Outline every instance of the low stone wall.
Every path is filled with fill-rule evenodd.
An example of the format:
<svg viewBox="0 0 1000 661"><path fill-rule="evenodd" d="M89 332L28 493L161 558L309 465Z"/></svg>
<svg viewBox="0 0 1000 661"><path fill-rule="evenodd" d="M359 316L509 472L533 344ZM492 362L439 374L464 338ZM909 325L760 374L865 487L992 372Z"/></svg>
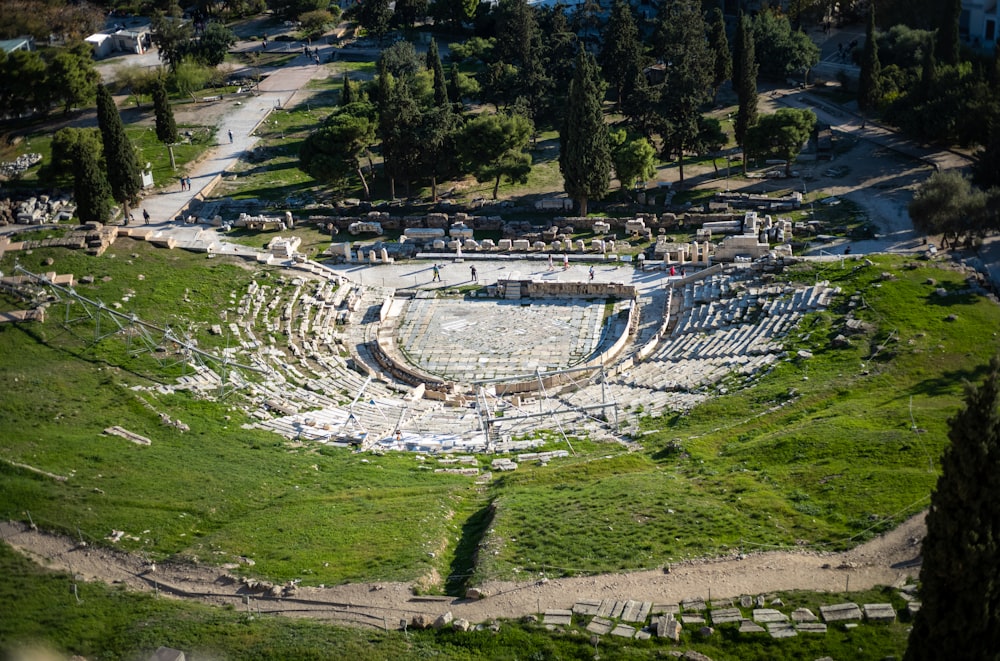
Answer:
<svg viewBox="0 0 1000 661"><path fill-rule="evenodd" d="M378 222L384 230L399 231L412 228L438 228L448 230L453 224L461 224L478 231L496 231L519 223L504 220L500 215L473 215L465 212L447 213L431 213L420 215L398 215L384 210L354 213L347 212L342 215L310 215L306 217L309 222L334 225L341 231L346 231L352 223L365 223ZM525 228L541 231L547 227L571 227L575 230L594 230L595 224L602 223L614 230L625 229L628 224L641 220L645 227L656 229L674 229L678 227L698 227L707 222L738 220L742 214L689 212L680 214L670 213L655 214L641 213L631 217L589 217L555 216L547 224L535 225L524 223Z"/></svg>
<svg viewBox="0 0 1000 661"><path fill-rule="evenodd" d="M406 383L416 386L423 385L425 389L424 396L433 400L435 392L446 394L454 392L454 385L441 378L425 372L407 363L398 354L393 336L395 328L393 324L379 326L376 336L376 340L372 345L372 353L375 359L384 370L396 378ZM386 303L392 302L390 297Z"/></svg>
<svg viewBox="0 0 1000 661"><path fill-rule="evenodd" d="M667 333L671 317L670 313L673 297L673 286L667 290L667 299L665 304L664 317L662 322L650 340L636 351L635 356L636 360L641 361L650 355L655 349L662 337Z"/></svg>
<svg viewBox="0 0 1000 661"><path fill-rule="evenodd" d="M618 283L578 282L566 282L523 280L519 281L522 297L529 298L577 298L612 297L624 300L634 300L639 292L635 286Z"/></svg>

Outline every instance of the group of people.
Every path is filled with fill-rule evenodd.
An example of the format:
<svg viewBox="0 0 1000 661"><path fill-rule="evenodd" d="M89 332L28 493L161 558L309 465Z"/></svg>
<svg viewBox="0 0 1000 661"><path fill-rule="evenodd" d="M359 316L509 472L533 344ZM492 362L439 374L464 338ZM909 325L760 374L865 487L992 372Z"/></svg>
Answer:
<svg viewBox="0 0 1000 661"><path fill-rule="evenodd" d="M181 191L187 191L191 190L191 178L186 176L180 178Z"/></svg>

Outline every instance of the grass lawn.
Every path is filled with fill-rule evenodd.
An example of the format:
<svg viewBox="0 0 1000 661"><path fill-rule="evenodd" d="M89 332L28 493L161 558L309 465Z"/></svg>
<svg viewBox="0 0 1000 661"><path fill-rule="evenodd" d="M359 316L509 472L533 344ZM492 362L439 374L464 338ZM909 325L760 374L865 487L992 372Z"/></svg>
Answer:
<svg viewBox="0 0 1000 661"><path fill-rule="evenodd" d="M168 148L157 140L154 125L131 124L126 126L126 133L136 149L140 167L150 164L155 186L167 186L176 185L177 177L187 171L187 166L214 145L213 136L215 127L195 125L178 125L178 131L183 137L181 142L173 147L176 169L171 168ZM25 139L16 144L0 149L0 160L13 160L20 155L34 152L42 155L42 161L26 171L17 183L29 187L63 187L72 190L72 180L64 177L57 177L47 165L51 162L53 133L42 127L33 132L29 132Z"/></svg>

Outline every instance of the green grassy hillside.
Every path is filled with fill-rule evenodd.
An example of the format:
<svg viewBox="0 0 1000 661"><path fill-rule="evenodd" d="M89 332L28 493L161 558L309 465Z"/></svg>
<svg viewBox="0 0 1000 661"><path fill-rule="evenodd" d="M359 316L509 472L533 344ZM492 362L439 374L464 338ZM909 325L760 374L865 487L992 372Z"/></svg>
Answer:
<svg viewBox="0 0 1000 661"><path fill-rule="evenodd" d="M789 340L789 356L755 384L726 383L723 394L689 413L640 419L644 435L630 448L580 439L574 446L580 455L543 466L526 465L479 488L463 477L423 471L412 455L365 457L342 450L294 444L267 432L244 428L248 408L237 393L219 401L131 388L178 377L184 365L145 352L130 358L124 342L110 338L93 345L93 322L62 326L66 307L53 303L45 324L0 325L0 380L6 391L0 402L0 515L101 542L113 529L126 532L120 546L160 558L179 555L222 564L242 555L255 559L254 573L277 580L301 579L305 585L365 580L420 580L425 589L460 590L481 580L541 571L557 575L651 568L684 558L781 547L843 549L876 534L926 506L946 439L947 419L959 406L963 379L973 380L996 348L1000 307L966 283L967 274L940 264L879 256L871 266L860 260L795 268L781 277L830 280L843 290L831 309L807 318ZM244 265L122 240L99 259L53 248L16 256L25 268L96 276L93 285L78 285L79 292L110 304L129 294L122 308L189 334L207 346L225 343L206 329L236 302L251 278L279 287L286 277L275 271L250 272ZM153 439L147 448L101 432L114 424ZM845 347L833 348L848 314L865 324ZM190 426L186 432L161 424L161 413ZM21 464L69 478L61 482L14 464ZM14 256L7 254L0 269L10 273ZM799 349L812 351L809 359L795 357Z"/></svg>

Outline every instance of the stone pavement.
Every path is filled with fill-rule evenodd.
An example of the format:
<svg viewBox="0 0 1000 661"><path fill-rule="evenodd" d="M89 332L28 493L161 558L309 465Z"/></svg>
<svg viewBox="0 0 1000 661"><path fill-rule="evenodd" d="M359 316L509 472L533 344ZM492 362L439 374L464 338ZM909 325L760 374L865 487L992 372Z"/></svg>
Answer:
<svg viewBox="0 0 1000 661"><path fill-rule="evenodd" d="M415 298L406 302L397 333L397 342L413 364L428 372L451 380L468 381L530 375L537 370L545 372L574 366L586 360L598 347L603 328L604 300L534 300L530 302L498 300Z"/></svg>

